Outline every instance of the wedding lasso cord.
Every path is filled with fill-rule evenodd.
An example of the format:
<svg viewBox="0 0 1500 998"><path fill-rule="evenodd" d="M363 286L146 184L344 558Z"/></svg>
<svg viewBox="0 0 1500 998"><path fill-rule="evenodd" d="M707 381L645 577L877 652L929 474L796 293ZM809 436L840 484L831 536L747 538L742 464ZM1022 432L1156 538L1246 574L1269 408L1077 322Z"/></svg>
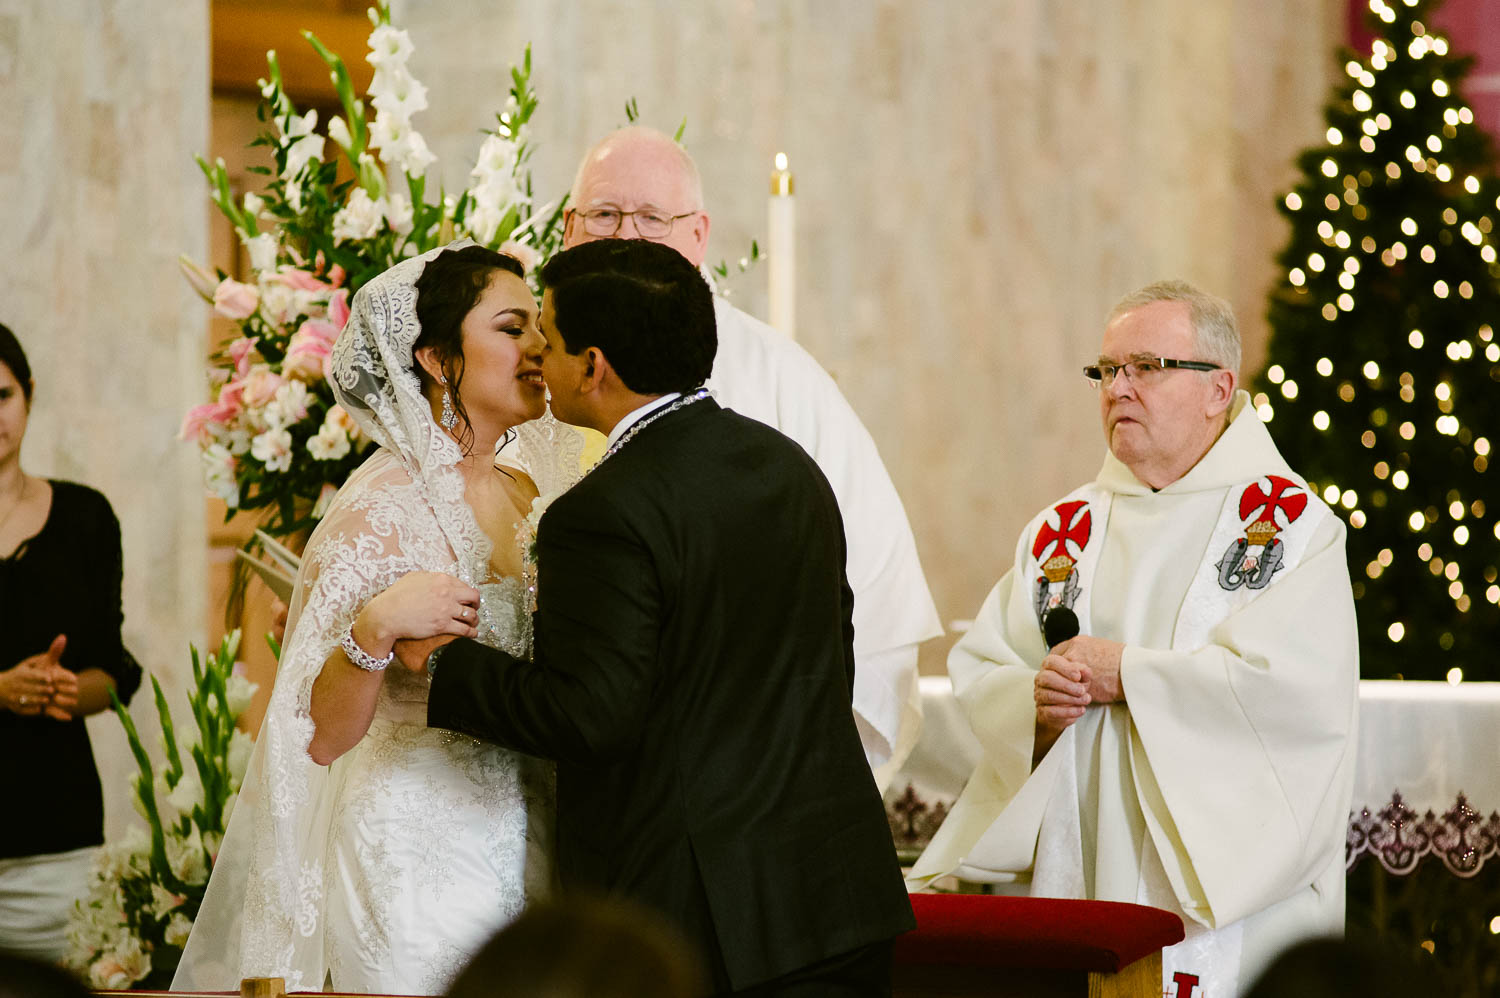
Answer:
<svg viewBox="0 0 1500 998"><path fill-rule="evenodd" d="M633 438L638 432L658 419L689 405L709 397L711 392L705 387L701 387L691 395L683 396L664 408L650 414L634 424L613 444L608 448L595 466L596 469Z"/></svg>

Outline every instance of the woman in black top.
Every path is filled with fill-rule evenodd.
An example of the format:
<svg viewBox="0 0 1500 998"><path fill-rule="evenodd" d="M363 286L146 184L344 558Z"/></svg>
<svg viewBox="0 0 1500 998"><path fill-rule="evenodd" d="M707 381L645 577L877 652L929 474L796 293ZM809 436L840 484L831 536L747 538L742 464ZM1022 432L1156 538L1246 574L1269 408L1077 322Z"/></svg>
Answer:
<svg viewBox="0 0 1500 998"><path fill-rule="evenodd" d="M121 643L121 549L118 523L105 497L85 486L26 475L19 464L33 388L29 365L16 336L0 324L0 609L0 795L8 814L0 824L0 948L53 960L65 951L64 926L75 899L83 895L93 851L103 840L102 793L83 717L109 707L111 689L126 702L140 684L140 669Z"/></svg>

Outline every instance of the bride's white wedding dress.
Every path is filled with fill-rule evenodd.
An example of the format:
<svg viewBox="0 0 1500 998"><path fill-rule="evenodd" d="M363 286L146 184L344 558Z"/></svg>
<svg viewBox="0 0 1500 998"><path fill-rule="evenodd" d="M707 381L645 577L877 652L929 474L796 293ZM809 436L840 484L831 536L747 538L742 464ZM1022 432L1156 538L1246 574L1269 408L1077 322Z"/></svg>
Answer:
<svg viewBox="0 0 1500 998"><path fill-rule="evenodd" d="M518 915L525 904L549 893L551 872L552 764L426 725L427 680L398 668L388 671L369 731L356 747L335 763L337 787L330 820L326 869L325 953L332 985L337 991L440 994L489 934ZM519 579L480 586L479 640L522 658L530 654L529 594Z"/></svg>
<svg viewBox="0 0 1500 998"><path fill-rule="evenodd" d="M373 720L362 741L328 767L318 766L307 753L314 727L309 711L313 681L366 601L411 571L445 571L481 589L480 640L522 657L530 655L531 595L522 579L490 579L491 544L465 500L458 445L437 427L410 364L417 331L414 283L430 254L398 265L360 291L333 354L334 392L365 433L381 445L341 489L309 541L291 602L287 635L267 713L205 896L172 986L174 990L235 990L244 976L284 977L287 989L399 994L439 994L487 936L549 890L552 876L552 764L425 725L428 679L394 664L384 675ZM577 478L582 437L548 417L520 428L513 462L529 473L545 496Z"/></svg>

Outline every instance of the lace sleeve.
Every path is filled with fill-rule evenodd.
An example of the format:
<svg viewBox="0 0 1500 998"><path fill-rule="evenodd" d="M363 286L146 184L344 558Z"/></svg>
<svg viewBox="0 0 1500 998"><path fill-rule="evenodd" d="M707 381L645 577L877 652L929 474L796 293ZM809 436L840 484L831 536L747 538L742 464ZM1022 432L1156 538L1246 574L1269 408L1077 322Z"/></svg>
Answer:
<svg viewBox="0 0 1500 998"><path fill-rule="evenodd" d="M408 572L422 570L472 575L473 564L460 564L423 488L388 451L379 451L347 482L308 544L290 608L287 638L265 720L203 903L173 985L174 989L231 990L246 976L284 976L289 990L321 990L326 967L323 948L324 866L330 814L341 766L319 767L306 752L315 727L308 711L313 683L344 632L368 599ZM466 554L488 559L488 545L478 542Z"/></svg>

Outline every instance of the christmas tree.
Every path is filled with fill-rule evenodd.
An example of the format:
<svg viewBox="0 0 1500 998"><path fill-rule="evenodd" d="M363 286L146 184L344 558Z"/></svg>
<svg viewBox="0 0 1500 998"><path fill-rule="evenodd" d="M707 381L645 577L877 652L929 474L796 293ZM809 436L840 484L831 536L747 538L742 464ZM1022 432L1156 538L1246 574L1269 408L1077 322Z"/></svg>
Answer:
<svg viewBox="0 0 1500 998"><path fill-rule="evenodd" d="M1326 143L1299 156L1303 177L1280 205L1293 233L1279 260L1285 273L1271 300L1268 366L1253 387L1255 403L1288 460L1347 521L1348 553L1359 619L1363 673L1367 678L1500 679L1495 649L1500 646L1500 482L1487 471L1500 438L1500 277L1494 229L1500 210L1493 146L1459 93L1472 60L1457 55L1427 21L1436 4L1425 0L1370 0L1370 23L1376 34L1367 58L1345 51L1347 75L1326 110Z"/></svg>

